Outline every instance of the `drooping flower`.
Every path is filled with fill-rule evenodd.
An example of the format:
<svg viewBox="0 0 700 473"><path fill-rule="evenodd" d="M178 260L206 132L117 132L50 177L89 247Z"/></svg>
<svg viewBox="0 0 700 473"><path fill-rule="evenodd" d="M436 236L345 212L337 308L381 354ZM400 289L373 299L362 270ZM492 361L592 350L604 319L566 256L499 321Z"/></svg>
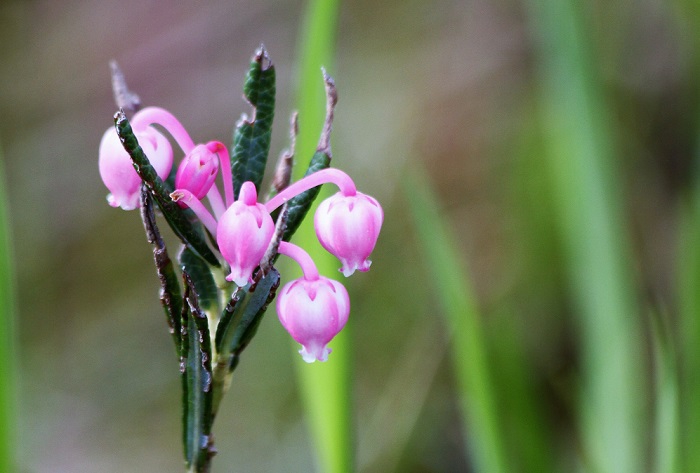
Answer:
<svg viewBox="0 0 700 473"><path fill-rule="evenodd" d="M276 305L279 320L283 326L302 347L299 352L307 363L317 361L326 361L331 350L327 345L341 330L347 322L350 308L348 293L342 284L319 275L317 269L310 256L301 248L291 243L283 241L279 245L278 251L296 261L302 269L304 277L287 283L278 294Z"/></svg>
<svg viewBox="0 0 700 473"><path fill-rule="evenodd" d="M348 175L338 169L328 168L309 175L291 185L272 198L265 206L270 212L299 193L328 182L336 184L341 190L320 204L316 212L314 220L317 235L324 248L339 259L342 264L341 270L345 276L350 276L356 270L367 271L371 263L368 258L376 244L383 220L383 210L377 201L372 197L357 191L354 183Z"/></svg>
<svg viewBox="0 0 700 473"><path fill-rule="evenodd" d="M176 189L185 189L190 191L197 199L201 199L205 197L212 187L218 173L219 160L216 154L210 150L210 146L201 144L194 147L192 151L188 153L180 164L177 171L175 179L175 185ZM185 206L181 202L180 206Z"/></svg>
<svg viewBox="0 0 700 473"><path fill-rule="evenodd" d="M331 349L326 346L341 330L347 322L350 308L348 293L341 283L321 276L316 280L310 281L303 278L292 281L286 284L279 295L276 303L279 320L295 341L301 344L302 348L299 352L305 361L309 363L316 361L327 361Z"/></svg>
<svg viewBox="0 0 700 473"><path fill-rule="evenodd" d="M216 237L220 252L232 269L226 279L242 286L248 283L255 268L260 262L271 241L274 230L274 223L265 206L257 202L257 193L253 182L247 181L242 185L238 200L231 204L218 221L216 232Z"/></svg>
<svg viewBox="0 0 700 473"><path fill-rule="evenodd" d="M358 192L353 195L347 195L340 192L324 200L319 206L314 217L314 223L317 235L322 246L341 261L342 265L341 270L346 277L351 275L356 270L365 271L369 270L371 262L368 258L376 244L383 220L383 210L377 201L372 197Z"/></svg>
<svg viewBox="0 0 700 473"><path fill-rule="evenodd" d="M116 130L112 127L105 132L102 138L99 149L99 172L104 183L111 193L107 197L108 203L113 207L120 207L125 210L133 210L139 206L139 192L141 180L134 168L131 159L119 140ZM163 179L167 178L172 166L173 154L172 148L167 139L154 128L146 126L142 128L134 129L134 133L141 147L159 176Z"/></svg>

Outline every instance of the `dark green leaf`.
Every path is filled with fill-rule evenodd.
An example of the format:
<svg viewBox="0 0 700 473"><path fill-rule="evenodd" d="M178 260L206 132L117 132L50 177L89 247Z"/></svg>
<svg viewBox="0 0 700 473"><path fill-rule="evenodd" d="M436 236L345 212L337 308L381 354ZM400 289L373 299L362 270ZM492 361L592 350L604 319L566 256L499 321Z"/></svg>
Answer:
<svg viewBox="0 0 700 473"><path fill-rule="evenodd" d="M217 287L211 272L210 267L204 260L188 247L183 246L179 256L180 268L191 277L197 294L199 305L203 310L208 311L217 304Z"/></svg>
<svg viewBox="0 0 700 473"><path fill-rule="evenodd" d="M287 227L283 239L285 241L289 241L305 217L314 201L320 192L321 186L317 186L302 193L291 199L288 203L288 212ZM329 167L331 160L331 156L324 151L316 151L307 169L305 176Z"/></svg>
<svg viewBox="0 0 700 473"><path fill-rule="evenodd" d="M234 367L238 357L253 337L268 305L274 298L280 279L279 272L273 267L268 274L255 283L237 291L231 302L223 312L216 334L216 346L220 356L229 356L229 370Z"/></svg>
<svg viewBox="0 0 700 473"><path fill-rule="evenodd" d="M207 317L199 307L192 280L184 273L186 287L181 334L181 358L180 365L183 388L183 438L186 463L192 470L198 472L209 471L205 468L214 452L211 430L213 420L212 407L213 396L211 359L212 355L210 336Z"/></svg>
<svg viewBox="0 0 700 473"><path fill-rule="evenodd" d="M244 95L254 109L251 120L245 117L238 123L234 133L232 157L232 168L235 198L238 198L238 194L243 183L251 180L259 191L263 177L270 147L271 129L274 116L275 98L275 69L264 49L260 48L253 59L244 84Z"/></svg>
<svg viewBox="0 0 700 473"><path fill-rule="evenodd" d="M182 307L182 299L178 276L170 259L164 242L157 227L152 198L146 187L142 185L141 200L141 215L148 242L152 245L157 274L161 285L160 296L161 303L164 309L169 329L174 338L176 349L179 353L180 337L180 327Z"/></svg>
<svg viewBox="0 0 700 473"><path fill-rule="evenodd" d="M169 195L172 190L166 186L157 174L140 146L124 113L122 109L114 115L115 125L119 137L125 149L132 159L134 168L149 189L169 225L182 242L194 250L210 264L216 266L220 265L219 261L207 244L201 224L196 220L192 218L192 212L183 210L177 203L172 201Z"/></svg>

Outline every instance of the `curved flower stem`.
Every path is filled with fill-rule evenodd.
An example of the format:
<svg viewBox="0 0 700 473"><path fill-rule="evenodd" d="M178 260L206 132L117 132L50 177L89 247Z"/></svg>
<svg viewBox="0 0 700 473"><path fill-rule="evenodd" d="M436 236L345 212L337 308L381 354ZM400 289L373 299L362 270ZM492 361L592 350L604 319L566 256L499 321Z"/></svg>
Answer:
<svg viewBox="0 0 700 473"><path fill-rule="evenodd" d="M160 125L168 131L176 141L185 154L190 153L195 146L193 141L181 123L168 111L159 107L147 107L135 114L132 120L132 127L135 129L154 124Z"/></svg>
<svg viewBox="0 0 700 473"><path fill-rule="evenodd" d="M278 253L282 254L289 257L298 263L302 270L305 279L309 281L314 281L319 279L319 274L315 264L309 254L300 247L291 243L284 241L280 241L278 249Z"/></svg>
<svg viewBox="0 0 700 473"><path fill-rule="evenodd" d="M357 192L355 185L351 178L344 172L334 168L327 168L311 174L303 178L287 187L265 204L266 209L271 212L284 203L299 194L314 187L327 183L332 183L336 185L345 196L354 196Z"/></svg>
<svg viewBox="0 0 700 473"><path fill-rule="evenodd" d="M224 189L226 208L228 208L234 201L233 183L230 159L229 151L221 142L213 141L206 144L206 146L212 153L218 153L221 166L223 183L224 183Z"/></svg>
<svg viewBox="0 0 700 473"><path fill-rule="evenodd" d="M181 202L188 206L197 216L206 227L212 235L216 236L217 226L217 221L200 201L190 191L183 189L177 189L169 195L174 202Z"/></svg>
<svg viewBox="0 0 700 473"><path fill-rule="evenodd" d="M217 220L223 215L227 208L225 205L218 188L213 184L207 195L208 200L211 205L214 215Z"/></svg>

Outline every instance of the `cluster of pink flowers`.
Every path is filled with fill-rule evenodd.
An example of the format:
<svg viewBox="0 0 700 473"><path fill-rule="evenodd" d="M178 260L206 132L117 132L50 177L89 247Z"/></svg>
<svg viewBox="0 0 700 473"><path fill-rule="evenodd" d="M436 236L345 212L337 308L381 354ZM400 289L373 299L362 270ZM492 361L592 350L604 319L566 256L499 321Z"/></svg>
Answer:
<svg viewBox="0 0 700 473"><path fill-rule="evenodd" d="M256 186L251 182L244 182L235 201L230 160L227 148L219 142L195 145L185 129L173 115L161 108L147 107L135 114L131 121L133 131L155 170L163 180L172 172L173 150L167 138L151 125L157 124L167 130L185 154L176 174L174 191L170 197L182 206L190 208L216 239L220 252L230 269L227 279L240 286L248 284L272 241L275 227L270 213L298 194L325 183L333 183L339 188L338 192L320 204L314 217L316 233L323 247L340 260L342 273L347 277L357 271L367 271L370 266L369 256L375 246L383 220L383 210L375 199L357 191L352 178L338 169L330 168L314 173L290 185L264 204L258 202ZM330 350L327 345L347 322L350 307L348 294L343 285L320 275L311 257L301 248L289 242L280 242L278 252L295 260L302 267L303 277L288 283L281 290L276 305L280 322L293 338L303 346L300 352L305 362L326 361ZM141 181L120 141L114 128L110 128L103 136L99 152L99 173L110 192L107 198L110 205L128 210L138 208ZM215 183L220 168L224 191L223 199ZM206 195L212 213L201 201Z"/></svg>

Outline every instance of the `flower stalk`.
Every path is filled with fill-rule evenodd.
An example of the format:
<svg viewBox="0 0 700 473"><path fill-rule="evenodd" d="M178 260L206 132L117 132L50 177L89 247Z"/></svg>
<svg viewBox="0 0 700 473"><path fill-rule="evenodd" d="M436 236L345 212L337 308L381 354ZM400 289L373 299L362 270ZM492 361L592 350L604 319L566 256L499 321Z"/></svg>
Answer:
<svg viewBox="0 0 700 473"><path fill-rule="evenodd" d="M253 120L243 116L236 126L232 154L219 140L196 144L178 119L162 107L141 107L136 95L130 92L116 63L112 65L114 94L119 105L136 111L130 121L122 108L115 115L115 127L106 131L99 151L100 175L110 191L109 204L127 210L139 207L148 241L152 246L168 329L174 339L182 381L183 439L186 468L188 472L208 472L215 452L211 428L243 351L253 339L269 304L275 299L279 322L302 347L299 352L306 362L326 361L331 351L327 345L347 323L350 311L349 295L341 283L320 275L314 261L305 250L287 240L304 217L323 183L334 183L340 191L321 205L314 218L320 243L342 262L344 275L369 269L368 257L376 243L383 218L382 209L374 199L358 191L351 177L338 169L330 168L330 134L337 97L333 80L324 72L327 96L326 119L317 150L305 178L289 184L297 127L296 113L291 120L291 149L282 156L274 184L274 195L266 204L257 200L267 158L275 100L274 67L262 46L254 55L243 92L253 109ZM179 277L157 225L153 202L157 204L166 222L183 244L177 258ZM298 262L304 277L288 282L276 298L281 276L273 264L280 254ZM174 173L174 188L169 180L174 159L181 157ZM179 149L171 147L171 138Z"/></svg>

